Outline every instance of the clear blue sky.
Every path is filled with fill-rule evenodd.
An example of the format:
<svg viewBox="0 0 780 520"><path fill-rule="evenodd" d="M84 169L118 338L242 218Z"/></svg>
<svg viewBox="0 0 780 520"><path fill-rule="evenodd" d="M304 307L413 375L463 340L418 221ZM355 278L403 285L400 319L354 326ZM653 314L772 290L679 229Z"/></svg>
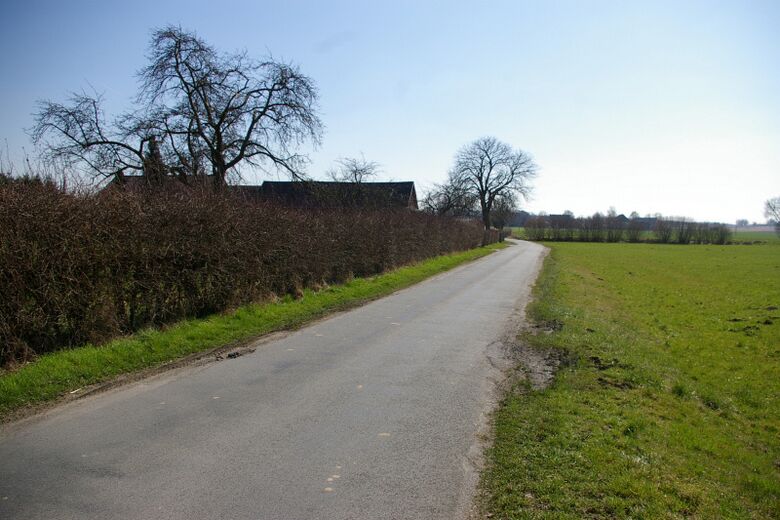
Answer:
<svg viewBox="0 0 780 520"><path fill-rule="evenodd" d="M532 153L541 167L533 197L524 207L533 211L589 213L615 206L619 212L653 212L729 222L741 218L763 222L763 200L780 193L780 1L688 2L632 1L379 2L144 2L24 2L4 0L0 20L0 110L0 135L17 161L22 148L31 146L22 129L30 126L36 99L63 100L67 91L93 87L106 95L108 111L122 111L136 89L135 72L142 66L151 28L171 23L193 30L223 51L243 49L258 56L268 54L297 63L319 85L323 120L327 126L322 147L312 154L311 175L318 177L339 157L363 154L383 165L385 179L415 180L420 190L444 179L456 149L479 136L492 135Z"/></svg>

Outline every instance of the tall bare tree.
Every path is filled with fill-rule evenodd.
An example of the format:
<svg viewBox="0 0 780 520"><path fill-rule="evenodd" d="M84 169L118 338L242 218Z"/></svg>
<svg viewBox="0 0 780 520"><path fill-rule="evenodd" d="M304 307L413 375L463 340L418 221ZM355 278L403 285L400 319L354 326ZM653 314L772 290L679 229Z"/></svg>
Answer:
<svg viewBox="0 0 780 520"><path fill-rule="evenodd" d="M301 144L321 142L322 124L317 114L318 95L314 83L294 66L271 59L255 60L242 53L222 54L193 33L170 25L153 33L148 56L150 63L139 72L140 89L132 112L107 122L100 105L100 96L75 95L65 104L41 101L31 135L48 156L81 164L96 175L121 178L125 172L145 173L152 166L151 180L163 175L176 174L182 178L211 173L218 188L224 184L229 173L236 172L245 164L265 169L268 165L281 170L295 178L301 178L308 157L297 152Z"/></svg>
<svg viewBox="0 0 780 520"><path fill-rule="evenodd" d="M777 235L780 236L780 197L776 197L771 199L770 199L765 202L765 210L764 215L769 221L774 223L775 230Z"/></svg>
<svg viewBox="0 0 780 520"><path fill-rule="evenodd" d="M496 199L508 192L525 197L530 193L530 180L536 175L537 167L532 158L521 150L514 150L511 146L492 137L483 137L463 147L457 152L454 165L450 172L450 183L461 186L476 197L479 201L484 227L489 230L491 224L490 215Z"/></svg>
<svg viewBox="0 0 780 520"><path fill-rule="evenodd" d="M627 224L626 231L626 236L628 241L634 243L639 242L641 238L642 234L644 230L644 226L640 220L639 216L636 212L632 212L630 220Z"/></svg>
<svg viewBox="0 0 780 520"><path fill-rule="evenodd" d="M614 207L610 207L605 219L606 237L607 242L618 242L622 239L625 226L617 214Z"/></svg>
<svg viewBox="0 0 780 520"><path fill-rule="evenodd" d="M674 230L672 220L657 214L654 229L655 236L660 243L668 243L671 241Z"/></svg>
<svg viewBox="0 0 780 520"><path fill-rule="evenodd" d="M504 229L509 222L516 208L516 201L514 193L510 191L506 191L498 196L495 200L491 212L491 224L500 231L499 240L503 242L504 236Z"/></svg>
<svg viewBox="0 0 780 520"><path fill-rule="evenodd" d="M293 66L270 59L259 61L249 58L245 53L221 54L195 34L174 26L168 26L153 33L149 54L150 64L140 71L141 91L137 100L151 107L152 120L157 122L167 135L171 147L177 150L188 150L199 144L205 152L216 184L224 184L228 173L243 163L261 167L270 164L298 178L307 159L294 150L307 140L319 144L323 125L317 115L317 92L313 81Z"/></svg>

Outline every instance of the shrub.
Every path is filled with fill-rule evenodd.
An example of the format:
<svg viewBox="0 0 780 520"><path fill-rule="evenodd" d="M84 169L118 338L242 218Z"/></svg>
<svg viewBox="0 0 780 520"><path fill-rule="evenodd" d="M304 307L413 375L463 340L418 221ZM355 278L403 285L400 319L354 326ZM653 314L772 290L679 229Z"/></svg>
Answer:
<svg viewBox="0 0 780 520"><path fill-rule="evenodd" d="M658 216L655 225L654 232L657 240L661 243L668 243L672 240L673 228L672 223L670 220L660 216Z"/></svg>
<svg viewBox="0 0 780 520"><path fill-rule="evenodd" d="M689 244L693 238L696 230L696 224L693 222L685 218L680 218L672 223L674 228L676 243L685 245Z"/></svg>
<svg viewBox="0 0 780 520"><path fill-rule="evenodd" d="M640 241L642 233L644 230L642 223L636 217L632 217L629 221L626 230L626 237L628 242L635 243Z"/></svg>
<svg viewBox="0 0 780 520"><path fill-rule="evenodd" d="M625 227L623 223L617 215L613 208L610 210L605 220L606 230L606 241L613 243L621 241L623 237Z"/></svg>
<svg viewBox="0 0 780 520"><path fill-rule="evenodd" d="M712 244L716 244L721 245L728 243L731 239L732 235L732 231L731 227L725 224L711 224L709 227L709 240Z"/></svg>

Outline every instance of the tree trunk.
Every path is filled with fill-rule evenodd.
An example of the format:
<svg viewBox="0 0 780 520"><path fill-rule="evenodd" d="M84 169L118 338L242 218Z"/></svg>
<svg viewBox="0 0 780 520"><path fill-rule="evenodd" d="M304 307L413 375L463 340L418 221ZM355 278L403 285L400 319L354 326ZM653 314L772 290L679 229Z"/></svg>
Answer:
<svg viewBox="0 0 780 520"><path fill-rule="evenodd" d="M221 161L215 161L212 170L212 174L214 187L215 191L219 192L224 188L227 171L224 165Z"/></svg>
<svg viewBox="0 0 780 520"><path fill-rule="evenodd" d="M486 232L490 229L491 225L490 218L490 212L488 209L484 208L482 210L482 219Z"/></svg>

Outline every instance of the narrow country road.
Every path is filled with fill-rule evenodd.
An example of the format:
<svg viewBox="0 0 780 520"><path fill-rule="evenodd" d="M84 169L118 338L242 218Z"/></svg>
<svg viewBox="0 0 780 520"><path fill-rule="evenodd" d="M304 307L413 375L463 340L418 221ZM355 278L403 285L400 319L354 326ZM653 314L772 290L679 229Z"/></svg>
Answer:
<svg viewBox="0 0 780 520"><path fill-rule="evenodd" d="M502 361L500 340L519 318L541 263L543 247L523 242L384 298L259 345L255 352L236 358L180 369L62 406L43 415L0 430L0 519L14 519L452 519L467 515L476 481L480 428L484 431Z"/></svg>

